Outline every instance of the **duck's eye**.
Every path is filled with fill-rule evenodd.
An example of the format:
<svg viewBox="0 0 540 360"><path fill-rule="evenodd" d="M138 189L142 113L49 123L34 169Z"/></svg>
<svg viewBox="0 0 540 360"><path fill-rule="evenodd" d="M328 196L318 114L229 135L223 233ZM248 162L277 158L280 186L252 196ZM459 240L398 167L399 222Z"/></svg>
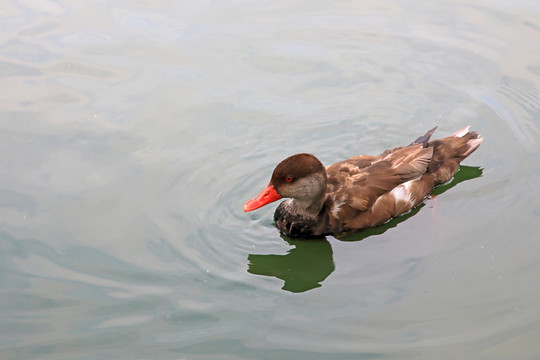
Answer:
<svg viewBox="0 0 540 360"><path fill-rule="evenodd" d="M294 179L293 178L289 176L284 179L288 182L290 182Z"/></svg>

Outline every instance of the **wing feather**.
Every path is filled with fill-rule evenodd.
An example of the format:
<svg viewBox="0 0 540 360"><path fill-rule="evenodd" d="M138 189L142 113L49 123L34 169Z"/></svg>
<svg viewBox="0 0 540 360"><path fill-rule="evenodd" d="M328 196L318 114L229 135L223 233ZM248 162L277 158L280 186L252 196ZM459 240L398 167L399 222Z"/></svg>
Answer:
<svg viewBox="0 0 540 360"><path fill-rule="evenodd" d="M334 216L346 221L371 208L378 198L391 191L401 184L418 179L425 173L432 156L433 148L425 148L421 145L413 145L403 148L399 148L378 158L362 159L363 162L370 161L371 165L360 168L348 160L335 164L329 168L328 181L328 189L335 199L343 199L331 211Z"/></svg>

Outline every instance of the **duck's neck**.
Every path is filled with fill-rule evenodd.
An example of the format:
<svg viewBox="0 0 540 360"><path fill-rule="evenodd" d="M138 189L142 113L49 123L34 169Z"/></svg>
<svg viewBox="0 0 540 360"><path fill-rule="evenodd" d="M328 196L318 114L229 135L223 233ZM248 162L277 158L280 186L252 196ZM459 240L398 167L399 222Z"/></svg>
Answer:
<svg viewBox="0 0 540 360"><path fill-rule="evenodd" d="M287 212L291 214L296 216L309 217L317 217L321 211L324 205L325 199L325 195L323 191L317 198L300 199L296 198L294 199L289 199L284 202L284 207Z"/></svg>

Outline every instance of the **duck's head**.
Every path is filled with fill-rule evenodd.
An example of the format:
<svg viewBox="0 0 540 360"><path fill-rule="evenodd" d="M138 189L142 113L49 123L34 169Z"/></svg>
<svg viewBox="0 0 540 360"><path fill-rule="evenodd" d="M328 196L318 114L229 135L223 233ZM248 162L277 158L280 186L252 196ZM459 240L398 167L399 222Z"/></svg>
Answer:
<svg viewBox="0 0 540 360"><path fill-rule="evenodd" d="M308 210L316 211L320 210L321 202L326 189L326 172L324 167L320 161L311 154L303 153L294 155L285 159L275 168L270 181L268 185L262 190L258 196L246 202L243 208L245 212L254 210L282 198L292 198L298 207ZM318 206L319 209L311 209Z"/></svg>

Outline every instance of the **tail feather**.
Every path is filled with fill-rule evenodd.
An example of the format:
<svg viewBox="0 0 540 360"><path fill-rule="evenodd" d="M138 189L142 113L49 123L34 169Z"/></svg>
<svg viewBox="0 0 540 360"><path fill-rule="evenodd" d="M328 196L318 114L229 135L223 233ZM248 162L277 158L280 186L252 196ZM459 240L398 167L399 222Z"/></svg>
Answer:
<svg viewBox="0 0 540 360"><path fill-rule="evenodd" d="M433 155L432 160L428 167L428 172L432 177L436 185L450 180L459 167L459 163L462 161L479 147L483 140L476 131L469 131L470 127L468 126L457 131L445 138L435 140L429 143L429 147L433 147Z"/></svg>
<svg viewBox="0 0 540 360"><path fill-rule="evenodd" d="M466 143L467 149L463 152L461 156L464 158L468 156L478 148L481 144L483 140L483 138L476 138L470 140Z"/></svg>
<svg viewBox="0 0 540 360"><path fill-rule="evenodd" d="M450 135L452 137L458 137L460 138L464 136L468 133L469 133L470 126L467 126L457 131Z"/></svg>
<svg viewBox="0 0 540 360"><path fill-rule="evenodd" d="M435 126L434 128L428 131L425 135L421 136L411 143L410 145L421 144L422 144L424 148L428 146L428 143L431 137L434 132L438 127L439 126Z"/></svg>

